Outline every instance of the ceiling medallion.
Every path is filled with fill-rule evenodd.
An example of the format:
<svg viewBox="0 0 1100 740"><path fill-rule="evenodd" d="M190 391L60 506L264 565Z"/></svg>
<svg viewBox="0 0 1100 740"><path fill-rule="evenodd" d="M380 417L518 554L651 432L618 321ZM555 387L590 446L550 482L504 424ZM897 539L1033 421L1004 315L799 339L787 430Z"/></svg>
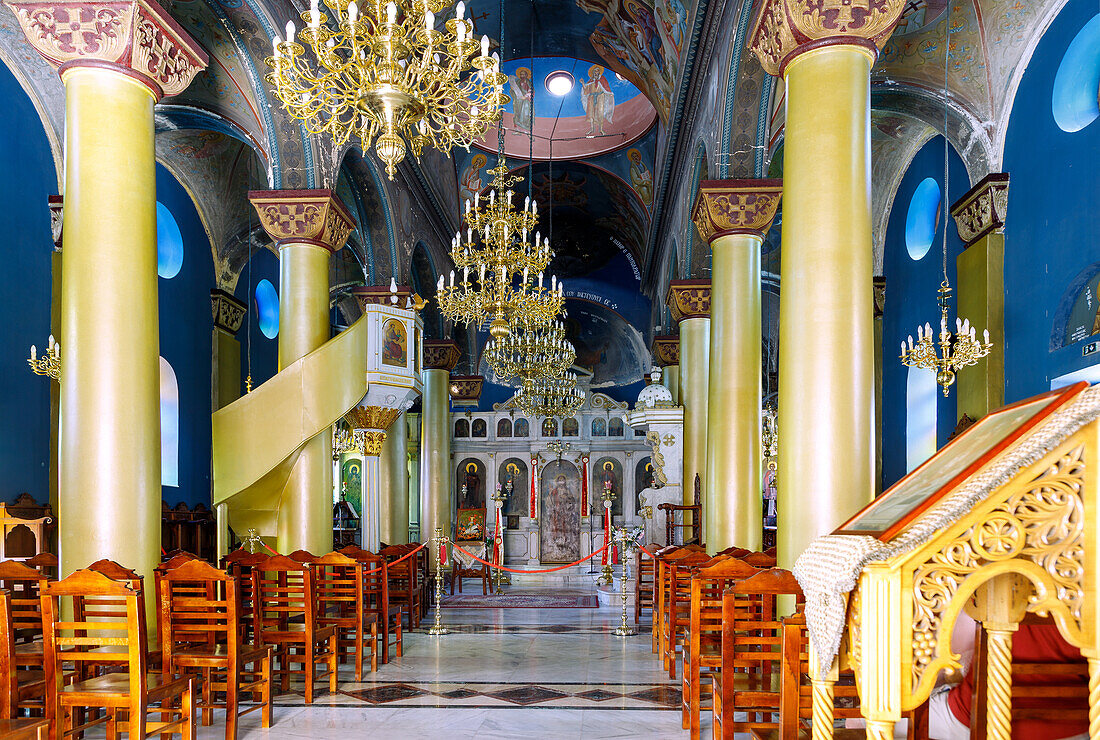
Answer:
<svg viewBox="0 0 1100 740"><path fill-rule="evenodd" d="M318 0L311 0L311 10L300 13L305 26L295 38L295 24L288 21L285 41L273 40L273 56L265 60L273 71L266 76L285 109L313 135L329 134L338 147L356 136L366 151L373 144L391 180L409 148L417 158L427 146L447 154L456 145L467 149L496 122L509 98L502 90L508 76L500 71L498 55L488 53L489 39L474 40L472 22L464 18L464 2L457 3L455 17L436 29L435 13L450 7L449 0L364 0L364 8L346 0L324 0L333 17L320 12Z"/></svg>

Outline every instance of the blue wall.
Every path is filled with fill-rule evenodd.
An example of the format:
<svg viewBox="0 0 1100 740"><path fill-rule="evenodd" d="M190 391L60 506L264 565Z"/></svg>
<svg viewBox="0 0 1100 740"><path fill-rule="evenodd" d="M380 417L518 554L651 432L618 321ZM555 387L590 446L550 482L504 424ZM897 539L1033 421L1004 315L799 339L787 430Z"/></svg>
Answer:
<svg viewBox="0 0 1100 740"><path fill-rule="evenodd" d="M184 249L183 263L178 274L171 279L158 279L159 304L160 354L171 364L177 379L179 395L179 487L163 486L162 497L171 507L182 501L193 507L198 502L210 507L212 321L209 291L216 286L210 242L191 199L186 191L164 167L158 164L156 172L157 199L168 208L180 228Z"/></svg>
<svg viewBox="0 0 1100 740"><path fill-rule="evenodd" d="M936 136L924 145L909 166L894 200L888 223L884 247L883 271L886 279L886 300L883 318L883 388L882 407L883 485L890 486L906 473L906 382L908 369L899 359L901 341L911 334L916 338L917 326L928 321L938 335L940 311L935 298L942 279L942 211L932 246L920 260L914 261L907 250L905 236L906 218L914 191L925 178L932 177L943 187L944 173L944 138ZM956 425L955 388L947 399L938 394L937 419L937 444L942 445ZM962 161L952 148L949 160L949 202L953 203L969 190L970 184ZM948 224L948 276L953 287L957 287L956 258L962 246L953 222ZM953 300L950 322L952 331L955 316Z"/></svg>
<svg viewBox="0 0 1100 740"><path fill-rule="evenodd" d="M268 249L263 249L254 254L240 275L235 292L235 297L248 304L247 324L242 327L237 336L241 343L241 394L245 392L245 380L249 371L249 357L251 351L251 363L252 385L254 389L277 373L278 347L278 338L269 339L260 331L254 291L255 287L263 278L268 280L279 291L279 259Z"/></svg>
<svg viewBox="0 0 1100 740"><path fill-rule="evenodd" d="M5 114L0 119L0 228L5 243L0 253L0 331L0 446L0 500L13 501L21 492L28 492L41 503L49 500L50 380L31 374L26 362L32 342L42 349L50 333L52 240L47 198L57 192L56 176L46 134L33 105L7 67L0 63L0 100L4 100Z"/></svg>
<svg viewBox="0 0 1100 740"><path fill-rule="evenodd" d="M1098 355L1083 357L1080 350L1088 338L1053 350L1052 335L1059 336L1054 348L1061 344L1059 326L1063 329L1074 296L1100 268L1100 211L1095 204L1100 187L1100 120L1075 133L1065 133L1056 125L1052 111L1052 85L1063 54L1078 31L1097 13L1097 4L1091 0L1070 0L1041 39L1023 77L1015 99L1007 135L1003 169L1011 175L1005 246L1005 297L1006 403L1048 390L1051 378L1097 363Z"/></svg>

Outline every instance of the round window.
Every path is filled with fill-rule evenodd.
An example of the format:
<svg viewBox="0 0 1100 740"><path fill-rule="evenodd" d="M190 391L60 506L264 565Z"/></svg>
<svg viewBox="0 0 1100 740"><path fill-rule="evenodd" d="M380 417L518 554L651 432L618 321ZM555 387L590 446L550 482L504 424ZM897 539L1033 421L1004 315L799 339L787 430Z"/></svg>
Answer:
<svg viewBox="0 0 1100 740"><path fill-rule="evenodd" d="M941 191L939 184L934 178L928 177L917 186L910 201L905 224L905 241L907 250L912 260L919 260L925 256L935 239L940 207Z"/></svg>
<svg viewBox="0 0 1100 740"><path fill-rule="evenodd" d="M1067 48L1059 65L1053 85L1052 96L1052 110L1055 121L1061 130L1068 132L1076 132L1086 127L1100 116L1100 104L1097 93L1100 88L1100 14L1092 18L1077 34Z"/></svg>
<svg viewBox="0 0 1100 740"><path fill-rule="evenodd" d="M183 260L183 244L181 232L173 215L165 205L158 201L156 203L158 275L163 278L169 279L175 277L181 269Z"/></svg>
<svg viewBox="0 0 1100 740"><path fill-rule="evenodd" d="M279 333L279 297L270 280L264 279L258 282L255 288L255 298L259 327L264 336L273 340Z"/></svg>

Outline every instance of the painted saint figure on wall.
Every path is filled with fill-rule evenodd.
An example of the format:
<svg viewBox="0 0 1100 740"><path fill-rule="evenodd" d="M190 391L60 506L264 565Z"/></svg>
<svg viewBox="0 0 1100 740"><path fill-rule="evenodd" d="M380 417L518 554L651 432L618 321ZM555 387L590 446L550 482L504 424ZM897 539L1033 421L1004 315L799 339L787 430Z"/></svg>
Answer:
<svg viewBox="0 0 1100 740"><path fill-rule="evenodd" d="M652 173L642 160L641 152L636 147L628 150L627 155L630 162L629 172L632 186L639 195L647 207L652 206L653 196L653 177Z"/></svg>
<svg viewBox="0 0 1100 740"><path fill-rule="evenodd" d="M487 158L485 154L479 152L473 156L469 164L462 173L460 185L460 203L468 200L473 201L475 194L480 192L484 185L481 173L481 169L487 164Z"/></svg>
<svg viewBox="0 0 1100 740"><path fill-rule="evenodd" d="M565 461L554 461L547 464L540 476L541 484L540 541L540 563L569 563L581 558L580 545L579 473L572 463Z"/></svg>
<svg viewBox="0 0 1100 740"><path fill-rule="evenodd" d="M588 134L604 135L604 124L612 122L615 104L614 95L608 82L604 77L604 67L597 65L592 65L589 70L589 79L583 83L581 93L582 103L589 126Z"/></svg>
<svg viewBox="0 0 1100 740"><path fill-rule="evenodd" d="M517 67L515 74L509 77L510 85L510 93L513 103L514 126L518 130L530 132L533 126L533 97L532 72L529 67Z"/></svg>
<svg viewBox="0 0 1100 740"><path fill-rule="evenodd" d="M386 365L401 367L406 367L408 362L407 343L407 331L404 325L400 320L390 319L383 326L382 363Z"/></svg>

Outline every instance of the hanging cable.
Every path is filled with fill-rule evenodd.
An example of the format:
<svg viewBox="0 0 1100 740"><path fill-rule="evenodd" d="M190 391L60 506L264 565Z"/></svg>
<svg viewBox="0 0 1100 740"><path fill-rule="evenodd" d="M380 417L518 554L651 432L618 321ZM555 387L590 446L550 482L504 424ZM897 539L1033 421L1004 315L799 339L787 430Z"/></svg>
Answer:
<svg viewBox="0 0 1100 740"><path fill-rule="evenodd" d="M949 213L949 153L948 130L949 68L951 27L951 10L950 3L948 3L945 31L944 78L944 123L943 127L944 149L944 175L942 225L942 262L943 278L946 283L948 279L947 268L947 240Z"/></svg>

